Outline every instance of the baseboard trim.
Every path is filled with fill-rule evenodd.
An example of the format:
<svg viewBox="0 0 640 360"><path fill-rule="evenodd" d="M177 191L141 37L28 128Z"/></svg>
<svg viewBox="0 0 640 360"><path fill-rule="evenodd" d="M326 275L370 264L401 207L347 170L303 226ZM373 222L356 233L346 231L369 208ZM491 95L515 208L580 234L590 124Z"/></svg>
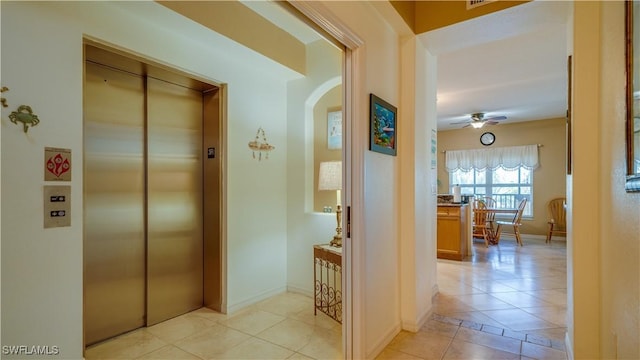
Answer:
<svg viewBox="0 0 640 360"><path fill-rule="evenodd" d="M287 291L289 292L301 294L312 298L314 295L313 291L309 291L311 290L301 288L294 285L287 285Z"/></svg>
<svg viewBox="0 0 640 360"><path fill-rule="evenodd" d="M531 234L526 234L522 233L521 236L524 240L542 240L546 241L547 236L545 235ZM566 242L566 238L564 237L555 236L550 240L555 241ZM514 236L513 232L507 232L509 231L501 233L504 235L505 234L512 237Z"/></svg>
<svg viewBox="0 0 640 360"><path fill-rule="evenodd" d="M529 239L544 240L546 240L546 235L528 234L521 234L521 237ZM508 235L508 232L507 233Z"/></svg>
<svg viewBox="0 0 640 360"><path fill-rule="evenodd" d="M227 310L227 314L231 315L240 311L247 307L259 302L270 297L283 293L287 291L287 287L280 287L273 289L264 291L260 293L255 296L249 297L237 303L228 306Z"/></svg>
<svg viewBox="0 0 640 360"><path fill-rule="evenodd" d="M565 343L567 359L572 360L574 359L574 356L571 342L569 336L568 332L566 333L565 334Z"/></svg>
<svg viewBox="0 0 640 360"><path fill-rule="evenodd" d="M423 313L423 314L418 317L417 321L402 321L402 327L401 325L402 330L404 330L416 333L417 332L421 329L430 317L432 313L432 307L428 309Z"/></svg>
<svg viewBox="0 0 640 360"><path fill-rule="evenodd" d="M389 344L394 338L401 330L400 324L393 327L384 335L382 337L377 343L371 350L367 352L366 359L375 359Z"/></svg>

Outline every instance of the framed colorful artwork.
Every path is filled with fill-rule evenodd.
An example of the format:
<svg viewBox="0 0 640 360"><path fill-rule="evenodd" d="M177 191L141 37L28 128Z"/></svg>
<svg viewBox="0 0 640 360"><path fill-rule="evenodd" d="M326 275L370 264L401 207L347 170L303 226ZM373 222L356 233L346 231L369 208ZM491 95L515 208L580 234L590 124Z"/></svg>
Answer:
<svg viewBox="0 0 640 360"><path fill-rule="evenodd" d="M327 142L329 150L335 150L342 149L342 110L338 109L336 110L335 109L327 111Z"/></svg>
<svg viewBox="0 0 640 360"><path fill-rule="evenodd" d="M370 94L370 150L377 152L395 156L397 152L397 108L373 94Z"/></svg>

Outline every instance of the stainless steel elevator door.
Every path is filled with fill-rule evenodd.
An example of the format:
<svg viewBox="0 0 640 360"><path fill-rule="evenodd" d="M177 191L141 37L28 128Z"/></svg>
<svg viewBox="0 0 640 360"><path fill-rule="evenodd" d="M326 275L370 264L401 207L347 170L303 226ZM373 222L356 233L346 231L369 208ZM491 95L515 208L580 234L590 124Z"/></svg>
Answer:
<svg viewBox="0 0 640 360"><path fill-rule="evenodd" d="M145 325L145 229L144 212L145 200L144 161L144 78L91 63L86 61L84 93L84 285L85 306L84 313L85 344L90 344Z"/></svg>
<svg viewBox="0 0 640 360"><path fill-rule="evenodd" d="M203 180L202 158L203 98L201 92L148 77L147 88L147 145L148 207L147 292L148 296L147 311L147 326L201 307L203 303Z"/></svg>

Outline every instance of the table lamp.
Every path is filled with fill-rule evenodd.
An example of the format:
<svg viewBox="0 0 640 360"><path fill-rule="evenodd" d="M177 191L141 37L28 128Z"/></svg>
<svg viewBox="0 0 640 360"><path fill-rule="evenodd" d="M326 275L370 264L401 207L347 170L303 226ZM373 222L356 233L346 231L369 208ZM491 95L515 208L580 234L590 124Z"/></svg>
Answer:
<svg viewBox="0 0 640 360"><path fill-rule="evenodd" d="M342 161L329 161L320 163L319 173L318 190L320 191L331 190L335 190L337 195L337 205L336 210L337 224L336 233L330 243L331 246L340 247L342 246L341 209L341 198L340 193L342 186Z"/></svg>

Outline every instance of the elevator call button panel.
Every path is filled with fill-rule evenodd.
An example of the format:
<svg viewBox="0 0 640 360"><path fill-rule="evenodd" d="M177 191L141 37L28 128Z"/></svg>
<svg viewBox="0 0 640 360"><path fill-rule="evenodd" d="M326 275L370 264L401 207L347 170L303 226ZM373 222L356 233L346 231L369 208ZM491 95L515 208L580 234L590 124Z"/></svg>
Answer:
<svg viewBox="0 0 640 360"><path fill-rule="evenodd" d="M44 186L43 192L44 196L44 228L61 227L66 227L71 225L71 211L70 198L71 186Z"/></svg>

